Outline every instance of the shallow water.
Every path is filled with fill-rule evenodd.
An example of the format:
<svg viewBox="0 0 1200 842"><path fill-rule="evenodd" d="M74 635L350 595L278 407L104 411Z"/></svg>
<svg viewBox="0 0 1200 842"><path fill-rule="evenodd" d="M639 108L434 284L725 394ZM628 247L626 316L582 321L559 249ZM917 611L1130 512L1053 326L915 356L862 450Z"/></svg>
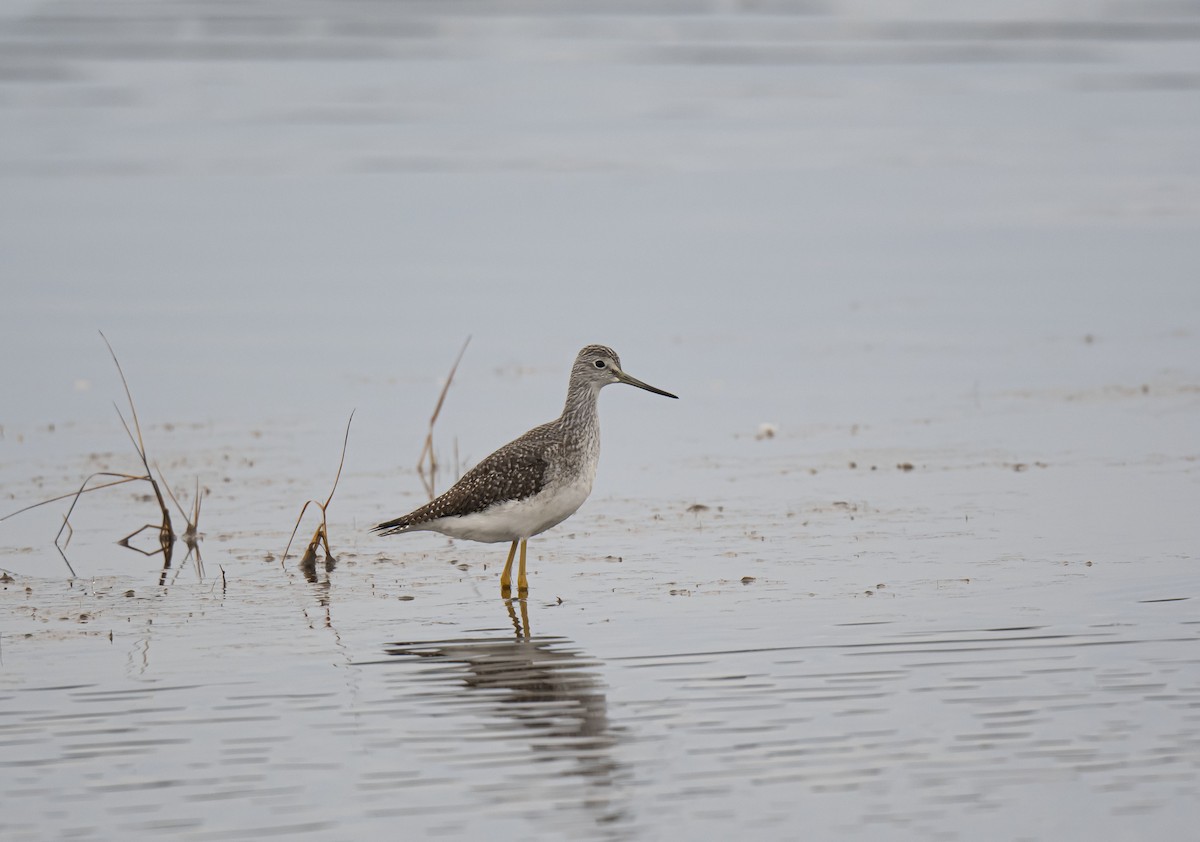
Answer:
<svg viewBox="0 0 1200 842"><path fill-rule="evenodd" d="M104 546L115 524L80 522L69 551L76 569L128 571L73 579L20 573L4 585L0 737L6 790L18 808L4 813L6 839L123 836L369 838L395 832L463 837L682 838L736 830L752 838L786 838L801 819L812 833L857 838L1140 838L1148 832L1177 838L1190 821L1200 774L1200 656L1188 514L1196 481L1194 465L1014 468L997 464L823 469L800 482L753 476L753 459L742 468L673 466L695 489L704 477L786 495L726 495L699 512L688 498L595 498L576 518L531 545L531 597L523 603L500 600L496 580L504 549L417 535L382 543L345 518L330 523L338 564L307 569L277 561L287 529L215 531L238 520L238 505L287 527L286 483L266 490L282 501L271 518L263 490L212 493L202 579L189 558L162 575L157 561ZM1162 492L1161 522L1115 528L1071 514L1062 494L1109 482L1108 501L1125 512L1147 488ZM379 479L345 476L331 512L372 511ZM91 519L127 524L148 503L118 494L88 502ZM42 546L6 550L11 566L58 564ZM820 499L826 483L852 500ZM254 472L245 467L232 475L235 489Z"/></svg>
<svg viewBox="0 0 1200 842"><path fill-rule="evenodd" d="M585 838L1106 839L1186 838L1200 793L1200 617L1195 611L1200 481L1200 111L1200 21L1191 5L911 4L902 20L857 3L552 7L528 3L515 15L488 3L189 6L28 2L0 10L0 514L76 487L92 471L138 468L112 404L123 392L96 327L112 340L131 383L150 454L185 504L202 483L202 566L178 544L170 566L112 543L157 516L144 486L89 494L71 515L70 576L53 543L65 502L0 521L0 834L6 840L145 838ZM557 411L571 354L586 341L614 344L633 375L682 395L678 403L619 388L603 394L604 454L593 497L574 518L531 543L529 599L501 601L496 580L505 549L421 535L376 539L366 528L423 500L413 466L444 374L465 334L474 336L437 425L437 448L449 473ZM303 500L328 495L350 410L356 409L345 468L328 517L336 564L279 561Z"/></svg>

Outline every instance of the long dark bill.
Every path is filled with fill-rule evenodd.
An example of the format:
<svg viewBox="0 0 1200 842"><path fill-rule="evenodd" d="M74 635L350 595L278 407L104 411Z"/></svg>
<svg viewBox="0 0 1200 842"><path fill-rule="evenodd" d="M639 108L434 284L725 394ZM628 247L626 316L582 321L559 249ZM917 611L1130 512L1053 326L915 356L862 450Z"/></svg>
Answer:
<svg viewBox="0 0 1200 842"><path fill-rule="evenodd" d="M645 390L660 395L671 398L678 399L678 396L645 383L619 370L615 372L619 381Z"/></svg>

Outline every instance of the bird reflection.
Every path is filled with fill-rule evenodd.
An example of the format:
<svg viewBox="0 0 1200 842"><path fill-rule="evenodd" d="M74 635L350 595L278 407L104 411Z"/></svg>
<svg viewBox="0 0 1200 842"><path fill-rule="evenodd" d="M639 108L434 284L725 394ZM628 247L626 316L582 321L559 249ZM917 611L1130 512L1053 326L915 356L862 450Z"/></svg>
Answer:
<svg viewBox="0 0 1200 842"><path fill-rule="evenodd" d="M466 668L422 670L418 677L437 685L436 695L477 715L481 699L489 703L482 711L501 726L498 734L519 740L531 752L531 760L551 763L546 771L548 787L561 783L565 774L581 779L582 791L557 804L582 809L603 835L622 836L621 827L628 827L628 808L622 804L622 783L630 772L611 755L623 733L609 723L604 685L598 675L599 662L574 649L569 639L531 635L525 600L506 600L507 610L516 630L516 639L464 638L443 641L396 643L385 648L388 655L404 659L437 661L439 665Z"/></svg>
<svg viewBox="0 0 1200 842"><path fill-rule="evenodd" d="M531 631L528 614L527 599L505 599L505 601L510 619L514 627L517 638L528 640L531 635ZM514 602L519 603L520 615L519 620L514 606Z"/></svg>

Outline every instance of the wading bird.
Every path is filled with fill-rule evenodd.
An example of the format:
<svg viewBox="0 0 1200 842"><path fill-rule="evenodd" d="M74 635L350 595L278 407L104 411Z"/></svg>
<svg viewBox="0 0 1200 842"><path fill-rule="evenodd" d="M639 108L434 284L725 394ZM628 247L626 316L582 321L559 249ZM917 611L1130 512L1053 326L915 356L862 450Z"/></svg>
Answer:
<svg viewBox="0 0 1200 842"><path fill-rule="evenodd" d="M558 418L534 428L491 454L463 475L448 491L408 514L374 526L373 532L388 535L419 531L435 531L453 538L491 543L512 542L500 581L503 596L511 592L511 568L519 544L518 594L527 592L526 563L527 540L557 525L576 512L590 494L599 458L598 395L604 386L621 382L670 398L678 397L640 381L622 371L617 353L604 345L588 345L579 351L571 370L564 410Z"/></svg>

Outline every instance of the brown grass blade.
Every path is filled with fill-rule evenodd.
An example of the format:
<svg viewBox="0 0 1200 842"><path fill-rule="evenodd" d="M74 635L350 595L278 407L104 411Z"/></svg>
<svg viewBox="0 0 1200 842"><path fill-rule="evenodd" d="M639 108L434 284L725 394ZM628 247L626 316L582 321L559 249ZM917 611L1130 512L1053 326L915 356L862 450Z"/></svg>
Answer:
<svg viewBox="0 0 1200 842"><path fill-rule="evenodd" d="M344 436L343 446L339 463L333 486L322 508L323 516L325 509L329 506L337 488L343 468L348 444L348 440L350 429L356 409L352 411L348 420Z"/></svg>
<svg viewBox="0 0 1200 842"><path fill-rule="evenodd" d="M281 558L281 567L286 560L291 545L299 528L305 513L310 505L321 505L315 501L309 499L303 505L284 552Z"/></svg>
<svg viewBox="0 0 1200 842"><path fill-rule="evenodd" d="M450 386L471 339L468 335L458 353L452 366L438 398L429 422L429 429L417 463L417 471L427 494L431 500L436 496L435 482L438 465L434 451L433 442L434 429ZM427 459L429 468L425 468Z"/></svg>
<svg viewBox="0 0 1200 842"><path fill-rule="evenodd" d="M89 488L83 487L79 490L62 494L27 506L0 517L0 522L44 505L70 498L77 497L81 494L100 490L133 481L145 480L145 477L111 472L96 472L88 477L84 482L84 486L92 479L98 476L112 476L121 478L111 482Z"/></svg>

